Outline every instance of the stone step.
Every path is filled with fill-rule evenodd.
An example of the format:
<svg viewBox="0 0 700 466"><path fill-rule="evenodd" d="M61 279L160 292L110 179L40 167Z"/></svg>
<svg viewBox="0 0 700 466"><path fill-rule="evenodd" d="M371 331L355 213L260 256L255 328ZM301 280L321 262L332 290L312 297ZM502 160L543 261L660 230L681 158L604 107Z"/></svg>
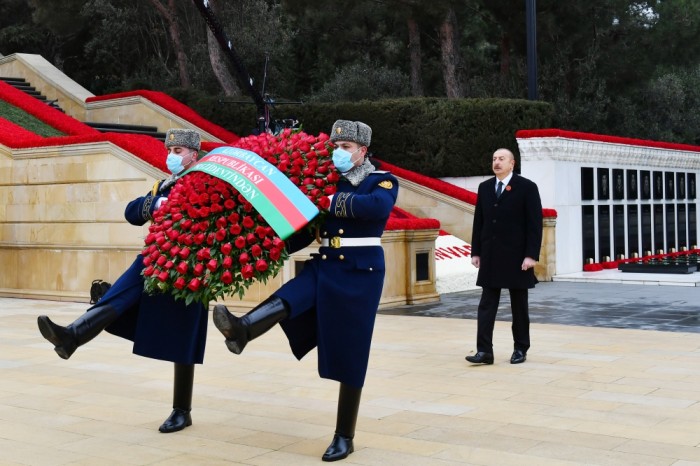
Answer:
<svg viewBox="0 0 700 466"><path fill-rule="evenodd" d="M51 107L65 113L65 111L58 104L56 99L51 101L23 78L9 77L0 77L1 80L21 91L45 103Z"/></svg>
<svg viewBox="0 0 700 466"><path fill-rule="evenodd" d="M111 123L93 122L83 122L87 125L101 132L111 132L127 134L139 134L148 135L160 140L165 141L165 133L159 132L157 127L153 126Z"/></svg>
<svg viewBox="0 0 700 466"><path fill-rule="evenodd" d="M158 128L155 126L138 125L130 124L108 123L104 122L92 122L86 121L85 124L94 128L114 129L129 130L143 131L152 132L157 132Z"/></svg>
<svg viewBox="0 0 700 466"><path fill-rule="evenodd" d="M9 84L15 84L24 85L28 84L26 80L22 78L4 77L0 77L0 80L5 82Z"/></svg>

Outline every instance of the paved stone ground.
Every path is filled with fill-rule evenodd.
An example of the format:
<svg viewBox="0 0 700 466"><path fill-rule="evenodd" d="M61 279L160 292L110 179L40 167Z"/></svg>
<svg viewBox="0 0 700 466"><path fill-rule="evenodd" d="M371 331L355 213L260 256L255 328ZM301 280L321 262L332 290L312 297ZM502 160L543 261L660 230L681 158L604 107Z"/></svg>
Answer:
<svg viewBox="0 0 700 466"><path fill-rule="evenodd" d="M601 284L563 282L547 282L538 284L529 294L531 323L546 323L578 326L620 328L700 333L700 291L699 287ZM475 319L481 293L480 289L442 295L439 303L402 306L381 311L383 314ZM509 292L503 290L497 320L511 321Z"/></svg>
<svg viewBox="0 0 700 466"><path fill-rule="evenodd" d="M700 466L700 340L697 327L697 288L555 283L540 284L532 293L532 345L526 364L509 365L512 342L508 321L497 321L494 335L495 365L474 367L463 359L473 349L476 326L474 315L480 291L445 295L438 305L404 306L384 311L377 317L369 370L358 421L354 452L342 465L459 466L558 466L589 465ZM160 434L156 429L171 410L172 364L131 355L131 343L104 332L65 361L58 357L36 329L36 314L46 313L60 323L69 323L84 311L87 304L0 298L0 466L110 465L321 465L320 457L333 435L338 383L317 377L315 353L298 363L291 355L285 338L278 326L249 345L242 356L230 355L216 329L210 324L205 362L196 369L192 426L175 434ZM504 299L501 317L509 318L508 302Z"/></svg>

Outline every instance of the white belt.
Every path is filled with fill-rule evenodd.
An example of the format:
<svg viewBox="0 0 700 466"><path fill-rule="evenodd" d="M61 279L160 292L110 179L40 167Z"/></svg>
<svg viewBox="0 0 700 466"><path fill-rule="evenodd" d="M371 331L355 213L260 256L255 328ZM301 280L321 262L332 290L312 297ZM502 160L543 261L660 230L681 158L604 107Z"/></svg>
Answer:
<svg viewBox="0 0 700 466"><path fill-rule="evenodd" d="M331 238L323 238L321 241L321 247L329 247L334 248L349 247L372 246L381 246L381 237L340 237L336 236Z"/></svg>

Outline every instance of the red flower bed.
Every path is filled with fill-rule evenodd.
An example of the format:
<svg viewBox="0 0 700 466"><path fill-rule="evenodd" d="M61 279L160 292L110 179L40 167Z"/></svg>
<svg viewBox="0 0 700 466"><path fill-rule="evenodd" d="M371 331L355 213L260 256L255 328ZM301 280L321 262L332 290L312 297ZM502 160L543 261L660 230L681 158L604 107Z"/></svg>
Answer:
<svg viewBox="0 0 700 466"><path fill-rule="evenodd" d="M205 303L227 295L242 295L255 280L265 281L277 273L287 256L284 243L252 205L229 184L213 176L195 170L180 178L169 194L168 199L157 212L146 239L143 251L145 287L148 292L170 292L177 298L187 302L198 301ZM331 157L332 145L325 133L316 137L287 130L277 137L267 134L240 139L234 146L256 153L279 169L322 211L329 206L328 196L335 193L340 176L332 164ZM321 222L320 215L311 223Z"/></svg>
<svg viewBox="0 0 700 466"><path fill-rule="evenodd" d="M136 155L141 159L162 171L167 172L166 160L167 152L162 141L146 135L115 133L106 133L102 135L106 138L105 139L117 145L128 152Z"/></svg>
<svg viewBox="0 0 700 466"><path fill-rule="evenodd" d="M98 131L71 117L66 115L60 111L49 106L45 103L25 93L0 80L0 98L13 105L20 108L38 119L60 131L70 135L76 135L99 134Z"/></svg>
<svg viewBox="0 0 700 466"><path fill-rule="evenodd" d="M137 90L99 96L89 97L85 102L92 102L110 100L121 98L137 96L145 98L178 116L194 124L205 131L222 140L230 144L235 142L240 138L237 135L205 119L191 108L168 95L162 92L146 90Z"/></svg>
<svg viewBox="0 0 700 466"><path fill-rule="evenodd" d="M620 263L648 263L651 261L662 261L668 259L677 259L692 255L696 255L700 254L700 249L691 249L686 251L680 251L664 254L654 254L637 258L620 259L615 261L609 261L597 263L584 264L583 271L588 272L595 272L607 269L617 269Z"/></svg>
<svg viewBox="0 0 700 466"><path fill-rule="evenodd" d="M400 208L395 206L392 211L387 223L385 230L389 231L394 230L410 230L433 229L440 229L440 223L437 219L419 218Z"/></svg>
<svg viewBox="0 0 700 466"><path fill-rule="evenodd" d="M585 264L583 267L583 271L588 272L594 272L601 271L603 270L603 266L601 264L595 263L593 264Z"/></svg>
<svg viewBox="0 0 700 466"><path fill-rule="evenodd" d="M380 160L382 169L386 169L390 171L395 175L422 185L439 192L472 205L475 205L477 197L476 193L467 190L438 179L432 178L415 172L409 171Z"/></svg>
<svg viewBox="0 0 700 466"><path fill-rule="evenodd" d="M0 117L0 143L1 143L9 147L15 147L16 142L28 144L32 141L44 139L42 137L10 121Z"/></svg>

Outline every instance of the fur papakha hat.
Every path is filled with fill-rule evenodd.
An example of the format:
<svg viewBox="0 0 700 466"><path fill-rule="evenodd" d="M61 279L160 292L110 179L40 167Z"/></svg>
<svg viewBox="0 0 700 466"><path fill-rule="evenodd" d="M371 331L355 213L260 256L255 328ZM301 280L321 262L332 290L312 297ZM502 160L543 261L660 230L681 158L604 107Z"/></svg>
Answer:
<svg viewBox="0 0 700 466"><path fill-rule="evenodd" d="M189 129L184 129L172 128L167 130L165 138L165 147L181 146L193 149L200 150L201 144L201 140L200 135L197 131Z"/></svg>
<svg viewBox="0 0 700 466"><path fill-rule="evenodd" d="M361 146L369 146L371 142L372 128L364 123L359 121L337 120L333 125L331 132L330 139L331 142L342 141L348 141L357 143Z"/></svg>

